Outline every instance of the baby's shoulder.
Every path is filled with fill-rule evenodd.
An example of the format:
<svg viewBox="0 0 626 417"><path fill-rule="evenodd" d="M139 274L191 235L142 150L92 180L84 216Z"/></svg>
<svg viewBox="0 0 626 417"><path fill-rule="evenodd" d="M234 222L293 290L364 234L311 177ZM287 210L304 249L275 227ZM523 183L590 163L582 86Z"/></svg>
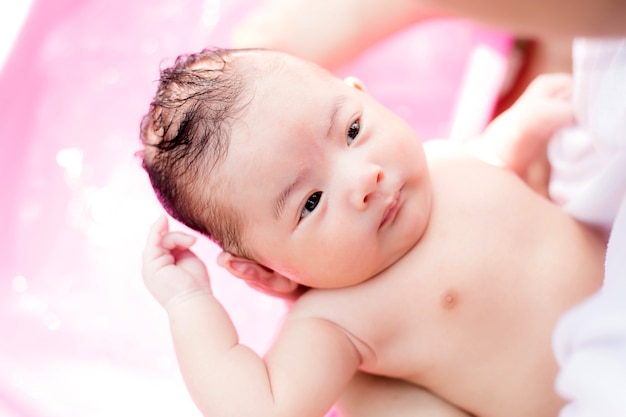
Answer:
<svg viewBox="0 0 626 417"><path fill-rule="evenodd" d="M427 155L433 154L440 155L438 154L445 155L451 152L462 150L462 146L456 141L451 140L447 139L431 139L424 142L424 149Z"/></svg>
<svg viewBox="0 0 626 417"><path fill-rule="evenodd" d="M503 163L497 159L489 149L483 146L474 145L471 143L461 143L451 140L440 139L428 141L424 144L424 148L430 171L438 173L436 175L450 176L461 182L473 181L479 177L482 182L497 179L503 176L508 176L512 174L512 171L504 167Z"/></svg>
<svg viewBox="0 0 626 417"><path fill-rule="evenodd" d="M466 160L475 160L477 159L473 153L469 152L467 146L459 142L447 139L435 139L424 142L424 150L429 163L433 163L451 161L457 161L461 159Z"/></svg>
<svg viewBox="0 0 626 417"><path fill-rule="evenodd" d="M300 297L293 305L290 310L290 316L317 316L324 317L331 320L333 316L338 316L344 308L362 303L362 300L365 295L363 291L363 284L359 284L351 287L332 289L310 289Z"/></svg>
<svg viewBox="0 0 626 417"><path fill-rule="evenodd" d="M390 297L395 297L392 290L387 287L394 285L388 280L393 279L391 274L382 273L378 276L360 284L342 288L330 289L310 289L297 300L290 310L290 317L318 317L334 322L343 322L354 319L367 320L369 316L377 314L376 306L380 305L380 295L382 290Z"/></svg>
<svg viewBox="0 0 626 417"><path fill-rule="evenodd" d="M372 281L346 288L336 289L316 289L310 290L298 299L290 311L287 320L294 322L302 319L309 320L322 320L335 326L348 336L366 363L377 357L373 353L380 344L380 340L394 340L404 334L400 329L407 328L406 321L419 315L413 314L411 306L401 306L402 298L393 283L387 282L386 277L381 277L385 282ZM383 299L380 294L385 294Z"/></svg>

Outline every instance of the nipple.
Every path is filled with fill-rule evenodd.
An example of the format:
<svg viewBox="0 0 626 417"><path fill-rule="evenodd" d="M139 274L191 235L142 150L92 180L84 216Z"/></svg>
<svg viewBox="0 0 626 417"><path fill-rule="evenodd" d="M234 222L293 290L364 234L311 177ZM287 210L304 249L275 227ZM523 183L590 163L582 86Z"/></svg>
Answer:
<svg viewBox="0 0 626 417"><path fill-rule="evenodd" d="M451 310L455 307L458 302L458 295L456 291L452 289L449 289L443 293L441 300L442 305L445 310Z"/></svg>

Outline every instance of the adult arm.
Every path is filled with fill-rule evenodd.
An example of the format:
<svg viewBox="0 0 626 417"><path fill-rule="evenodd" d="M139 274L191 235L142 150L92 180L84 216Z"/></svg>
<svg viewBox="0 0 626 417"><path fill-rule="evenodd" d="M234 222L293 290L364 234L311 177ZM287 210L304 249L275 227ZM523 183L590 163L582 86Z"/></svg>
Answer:
<svg viewBox="0 0 626 417"><path fill-rule="evenodd" d="M470 417L470 415L452 405L426 390L418 386L401 380L372 375L359 372L355 376L338 401L337 406L341 417Z"/></svg>
<svg viewBox="0 0 626 417"><path fill-rule="evenodd" d="M497 1L489 0L414 0L426 8L461 17L473 19L480 22L505 29L519 36L540 37L609 36L615 36L626 35L626 0L501 0Z"/></svg>
<svg viewBox="0 0 626 417"><path fill-rule="evenodd" d="M404 28L433 16L432 10L425 10L419 1L409 0L266 0L259 9L253 11L238 25L233 34L232 41L234 47L263 47L283 51L314 62L329 69L346 63L375 43Z"/></svg>
<svg viewBox="0 0 626 417"><path fill-rule="evenodd" d="M254 11L238 25L233 36L233 47L263 47L284 51L315 62L326 67L333 67L346 63L368 47L394 33L431 17L448 16L472 19L487 25L503 29L518 37L539 38L560 38L569 39L576 36L626 36L626 0L394 0L266 0L259 9Z"/></svg>

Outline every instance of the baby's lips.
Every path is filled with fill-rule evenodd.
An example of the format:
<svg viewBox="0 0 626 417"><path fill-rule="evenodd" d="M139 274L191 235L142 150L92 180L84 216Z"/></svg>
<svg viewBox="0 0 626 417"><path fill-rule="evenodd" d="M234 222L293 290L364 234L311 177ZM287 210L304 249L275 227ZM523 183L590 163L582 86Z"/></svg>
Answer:
<svg viewBox="0 0 626 417"><path fill-rule="evenodd" d="M392 221L395 217L399 208L400 202L400 193L398 190L391 201L387 206L383 214L379 228L379 229L388 223Z"/></svg>

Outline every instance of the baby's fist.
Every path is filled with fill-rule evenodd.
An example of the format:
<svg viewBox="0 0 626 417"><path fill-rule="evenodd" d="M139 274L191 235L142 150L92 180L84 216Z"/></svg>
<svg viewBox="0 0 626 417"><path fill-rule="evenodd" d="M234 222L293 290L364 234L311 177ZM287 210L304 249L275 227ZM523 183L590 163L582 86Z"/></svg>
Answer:
<svg viewBox="0 0 626 417"><path fill-rule="evenodd" d="M187 297L200 292L204 293L211 292L208 273L205 265L189 248L195 243L196 237L182 232L170 232L166 216L161 216L150 229L143 255L142 273L145 285L158 302L166 309L170 308L172 304L180 301Z"/></svg>

